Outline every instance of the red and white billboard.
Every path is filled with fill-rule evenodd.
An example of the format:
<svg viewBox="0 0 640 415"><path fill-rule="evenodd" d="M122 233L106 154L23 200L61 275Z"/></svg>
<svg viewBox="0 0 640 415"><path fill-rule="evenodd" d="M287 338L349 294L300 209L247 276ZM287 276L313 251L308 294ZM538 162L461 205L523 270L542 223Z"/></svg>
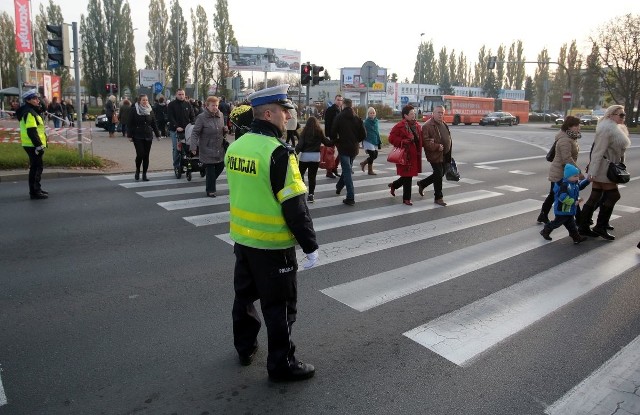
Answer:
<svg viewBox="0 0 640 415"><path fill-rule="evenodd" d="M19 53L28 52L33 52L32 43L31 18L29 8L29 0L14 0L15 14L15 36L16 48Z"/></svg>

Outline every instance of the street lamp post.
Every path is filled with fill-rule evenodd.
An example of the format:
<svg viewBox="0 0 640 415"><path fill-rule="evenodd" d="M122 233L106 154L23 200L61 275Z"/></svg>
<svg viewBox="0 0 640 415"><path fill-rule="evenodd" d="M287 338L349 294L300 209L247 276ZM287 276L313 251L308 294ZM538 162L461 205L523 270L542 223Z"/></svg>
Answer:
<svg viewBox="0 0 640 415"><path fill-rule="evenodd" d="M426 33L421 33L420 36L419 57L419 70L418 85L418 89L417 96L418 94L417 100L419 105L419 109L420 109L422 113L422 103L420 99L420 91L422 64L421 65L422 57L422 36Z"/></svg>

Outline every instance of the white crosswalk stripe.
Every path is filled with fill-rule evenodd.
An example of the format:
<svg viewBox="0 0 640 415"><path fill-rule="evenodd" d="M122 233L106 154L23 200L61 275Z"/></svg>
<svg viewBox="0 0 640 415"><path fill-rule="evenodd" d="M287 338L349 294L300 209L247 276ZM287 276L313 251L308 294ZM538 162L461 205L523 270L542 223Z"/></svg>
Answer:
<svg viewBox="0 0 640 415"><path fill-rule="evenodd" d="M316 232L329 240L319 247L320 263L310 270L303 270L304 253L297 248L300 277L322 272L324 266L344 261L361 261L364 256L421 241L439 238L486 224L500 224L524 214L531 218L531 223L498 237L385 271L319 288L321 294L360 313L373 313L377 309L412 300L411 294L431 291L436 286L553 244L572 244L564 227L553 234L553 242L545 241L538 233L540 225L531 226L546 194L540 194L537 200L516 195L529 195L528 188L509 184L496 185L474 178L472 173L499 169L518 176L530 176L536 173L524 170L512 170L485 163L468 166L460 182L443 182L448 207L443 210L428 196L414 198L412 207L400 204L401 197L395 197L397 203L381 206L383 199L392 199L387 184L396 178L395 167L384 164L376 166L377 176L368 176L355 171L356 209L342 207L343 195L334 194L337 180L318 175L314 203L309 204ZM606 243L570 258L553 267L426 322L411 329L406 327L396 333L423 347L424 353L434 353L463 368L480 363L485 355L568 304L574 302L640 264L636 243L640 238L640 231L628 234L611 244ZM640 400L636 391L640 378L640 336L601 367L546 409L548 415L571 413L598 414L604 407L609 414L620 408L630 413L640 413ZM165 198L156 204L167 211L192 212L197 214L180 216L193 227L221 225L215 232L228 231L229 214L226 176L221 176L217 182L218 198L188 197L192 194L204 194L204 179L194 176L193 182L174 178L173 172L157 173L150 182L133 182L130 176L119 175L107 177L122 187L133 190L142 198ZM376 224L390 223L385 230L339 240L331 239L335 230L366 223ZM437 210L439 215L417 215L413 225L394 227L393 219ZM611 220L640 212L640 208L618 204ZM482 208L460 212L449 208L474 203L483 204ZM218 233L215 238L233 245L228 233ZM423 172L419 177L426 177L431 172Z"/></svg>

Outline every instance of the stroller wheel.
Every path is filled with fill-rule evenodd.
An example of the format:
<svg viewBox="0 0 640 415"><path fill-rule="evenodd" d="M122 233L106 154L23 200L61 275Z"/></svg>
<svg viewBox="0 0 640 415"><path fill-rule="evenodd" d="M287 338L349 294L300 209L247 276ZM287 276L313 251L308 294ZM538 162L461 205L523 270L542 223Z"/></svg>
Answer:
<svg viewBox="0 0 640 415"><path fill-rule="evenodd" d="M190 181L191 181L192 177L191 171L187 171L186 176L187 180Z"/></svg>
<svg viewBox="0 0 640 415"><path fill-rule="evenodd" d="M201 177L205 177L206 173L207 172L203 169L200 170L200 175Z"/></svg>
<svg viewBox="0 0 640 415"><path fill-rule="evenodd" d="M175 177L178 179L180 179L182 175L182 173L181 168L176 168L174 169Z"/></svg>

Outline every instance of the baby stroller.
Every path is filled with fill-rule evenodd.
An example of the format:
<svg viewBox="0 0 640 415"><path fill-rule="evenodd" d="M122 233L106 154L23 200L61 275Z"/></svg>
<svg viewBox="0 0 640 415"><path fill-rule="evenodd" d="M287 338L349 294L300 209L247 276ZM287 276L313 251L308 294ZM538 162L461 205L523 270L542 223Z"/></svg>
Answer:
<svg viewBox="0 0 640 415"><path fill-rule="evenodd" d="M180 154L181 168L175 170L175 175L177 179L181 179L183 171L184 172L188 181L191 181L193 172L199 172L201 177L203 177L207 174L204 165L200 161L198 151L196 155L192 155L186 137L189 137L192 129L194 125L189 124L184 132L177 132L177 147Z"/></svg>

